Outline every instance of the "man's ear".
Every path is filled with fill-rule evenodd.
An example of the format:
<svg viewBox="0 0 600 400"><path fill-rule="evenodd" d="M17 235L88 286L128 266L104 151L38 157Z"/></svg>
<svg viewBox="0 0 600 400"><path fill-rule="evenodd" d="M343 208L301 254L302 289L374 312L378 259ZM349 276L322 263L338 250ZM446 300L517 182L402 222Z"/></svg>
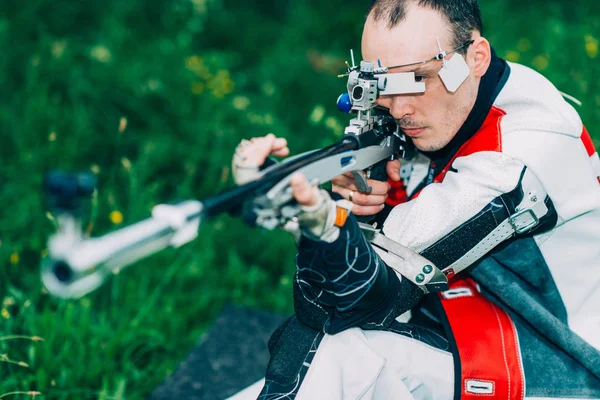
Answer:
<svg viewBox="0 0 600 400"><path fill-rule="evenodd" d="M484 38L480 36L474 37L474 43L471 45L467 55L469 63L472 65L472 70L476 78L480 78L486 73L489 66L491 62L491 47L488 41Z"/></svg>

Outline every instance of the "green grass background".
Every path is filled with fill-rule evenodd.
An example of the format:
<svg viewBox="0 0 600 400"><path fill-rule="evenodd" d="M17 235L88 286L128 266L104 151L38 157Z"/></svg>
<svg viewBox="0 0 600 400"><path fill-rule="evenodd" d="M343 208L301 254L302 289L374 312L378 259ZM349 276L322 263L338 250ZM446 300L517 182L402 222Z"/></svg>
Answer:
<svg viewBox="0 0 600 400"><path fill-rule="evenodd" d="M40 391L43 399L141 399L174 370L226 302L288 313L292 310L290 280L293 274L294 244L288 235L247 228L232 218L222 217L201 227L199 239L179 249L162 252L118 274L100 290L77 301L63 301L50 297L40 284L39 269L53 225L44 208L41 183L44 172L50 169L91 171L98 176L97 216L93 220L93 236L147 217L153 205L174 199L203 198L230 185L229 164L232 151L240 139L274 132L287 138L294 153L329 144L341 136L347 117L336 111L335 100L346 84L334 76L343 70L350 47L358 53L365 1L198 0L144 1L3 0L0 4L0 286L0 337L12 334L44 337L44 341L0 338L0 395L15 391ZM500 55L540 70L562 90L583 101L580 114L597 142L600 137L600 7L596 1L481 0L486 26L485 34ZM32 398L16 394L6 398Z"/></svg>

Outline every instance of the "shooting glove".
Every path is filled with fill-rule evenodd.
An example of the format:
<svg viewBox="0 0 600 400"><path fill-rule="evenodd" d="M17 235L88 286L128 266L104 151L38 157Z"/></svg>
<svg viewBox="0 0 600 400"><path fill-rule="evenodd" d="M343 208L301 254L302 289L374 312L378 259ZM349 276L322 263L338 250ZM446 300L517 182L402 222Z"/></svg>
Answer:
<svg viewBox="0 0 600 400"><path fill-rule="evenodd" d="M327 192L326 190L314 188L319 191L319 202L313 206L300 206L301 212L298 216L298 220L302 233L306 236L314 240L322 240L330 243L336 240L339 235L339 228L334 225L336 210L336 205Z"/></svg>
<svg viewBox="0 0 600 400"><path fill-rule="evenodd" d="M326 190L314 186L313 190L318 191L319 201L313 206L299 206L300 212L297 217L297 221L292 221L283 227L292 233L298 239L301 234L312 240L322 241L330 243L334 242L339 236L340 231L338 227L343 225L352 208L352 203L344 199L336 201L334 201Z"/></svg>

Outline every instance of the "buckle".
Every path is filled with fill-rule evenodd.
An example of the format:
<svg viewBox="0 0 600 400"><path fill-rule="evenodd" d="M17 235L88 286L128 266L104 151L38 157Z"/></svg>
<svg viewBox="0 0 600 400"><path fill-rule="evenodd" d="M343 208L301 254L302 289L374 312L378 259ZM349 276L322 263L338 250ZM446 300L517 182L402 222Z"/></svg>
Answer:
<svg viewBox="0 0 600 400"><path fill-rule="evenodd" d="M527 208L517 212L509 217L509 220L512 226L515 230L516 234L521 234L525 232L538 225L540 219L536 215L532 208ZM531 221L524 226L520 227L517 224L517 219L522 216L528 214L531 216Z"/></svg>

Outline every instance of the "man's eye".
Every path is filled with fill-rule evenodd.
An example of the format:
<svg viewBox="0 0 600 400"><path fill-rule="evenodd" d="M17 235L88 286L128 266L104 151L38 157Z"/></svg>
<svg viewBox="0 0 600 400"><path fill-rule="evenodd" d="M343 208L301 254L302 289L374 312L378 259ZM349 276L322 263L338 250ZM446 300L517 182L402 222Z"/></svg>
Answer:
<svg viewBox="0 0 600 400"><path fill-rule="evenodd" d="M426 76L424 75L416 75L415 78L415 82L424 82L426 78Z"/></svg>

